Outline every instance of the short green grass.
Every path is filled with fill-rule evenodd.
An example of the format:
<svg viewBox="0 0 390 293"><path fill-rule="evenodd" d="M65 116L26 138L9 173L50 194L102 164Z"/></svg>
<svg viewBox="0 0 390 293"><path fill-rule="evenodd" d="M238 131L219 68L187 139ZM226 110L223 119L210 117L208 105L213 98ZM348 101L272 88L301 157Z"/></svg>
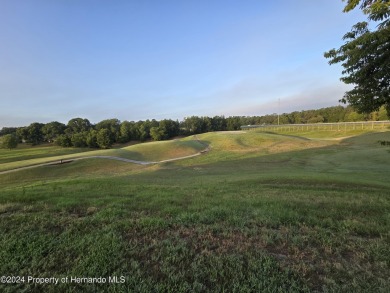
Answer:
<svg viewBox="0 0 390 293"><path fill-rule="evenodd" d="M303 137L313 139L341 139L349 137L358 137L361 135L366 135L372 133L388 133L389 130L387 129L372 130L368 129L363 130L361 129L349 129L343 130L338 131L334 130L319 130L297 131L282 131L277 134L283 134L287 135Z"/></svg>
<svg viewBox="0 0 390 293"><path fill-rule="evenodd" d="M1 275L19 275L41 277L94 277L125 276L124 284L61 284L57 285L7 284L0 285L1 292L101 292L367 292L388 292L390 288L390 234L390 181L390 148L379 145L376 140L387 140L390 132L361 134L354 137L332 140L331 134L314 140L279 134L249 132L225 133L221 132L198 135L199 140L210 145L211 149L208 153L190 159L149 166L143 166L99 159L82 160L60 165L46 166L0 175L0 251ZM192 137L180 141L190 142L190 147L198 150ZM155 144L163 156L163 144Z"/></svg>
<svg viewBox="0 0 390 293"><path fill-rule="evenodd" d="M104 150L92 150L88 148L61 148L54 146L43 146L45 147L36 146L28 148L22 146L15 150L0 150L0 171L10 170L28 166L38 165L50 162L60 162L60 160L69 160L81 157L104 156L111 156L140 161L153 162L167 160L196 154L205 149L205 145L196 140L193 136L185 139L155 142L148 142L121 147L116 146L115 148Z"/></svg>
<svg viewBox="0 0 390 293"><path fill-rule="evenodd" d="M17 148L9 150L10 149L4 149L0 148L0 164L6 164L4 163L14 162L19 161L17 162L33 159L37 159L42 158L46 159L52 157L62 156L71 154L75 154L83 152L90 151L90 149L84 148L64 148L56 146L50 145L52 144L34 146L19 144Z"/></svg>
<svg viewBox="0 0 390 293"><path fill-rule="evenodd" d="M188 139L184 140L176 140L153 142L139 144L127 147L120 149L124 152L120 153L123 157L131 159L142 161L159 161L171 159L179 157L183 157L195 154L203 150L206 147L200 143L192 137Z"/></svg>

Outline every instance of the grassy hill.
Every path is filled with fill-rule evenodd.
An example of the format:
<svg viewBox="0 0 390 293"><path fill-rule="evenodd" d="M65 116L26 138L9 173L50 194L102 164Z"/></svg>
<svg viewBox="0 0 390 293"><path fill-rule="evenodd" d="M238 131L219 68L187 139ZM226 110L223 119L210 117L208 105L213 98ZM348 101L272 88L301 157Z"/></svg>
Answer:
<svg viewBox="0 0 390 293"><path fill-rule="evenodd" d="M105 150L93 150L86 148L63 148L55 146L40 146L30 147L22 146L15 150L10 150L0 149L0 171L10 170L23 167L51 162L58 162L61 160L69 160L82 157L105 156L111 156L134 160L151 162L167 160L196 154L206 147L193 138L182 140L175 140L156 142L150 142Z"/></svg>
<svg viewBox="0 0 390 293"><path fill-rule="evenodd" d="M0 230L4 234L0 239L1 274L7 275L99 277L124 276L125 283L103 284L68 283L56 285L0 284L0 291L11 292L24 290L54 292L72 290L91 292L104 290L108 292L167 292L289 292L322 291L351 292L388 292L390 288L390 260L388 252L390 247L390 181L390 148L378 144L377 140L390 140L390 132L356 133L277 134L249 131L208 133L173 141L141 144L109 150L59 155L72 156L102 154L134 159L155 161L197 153L209 145L210 151L199 156L177 161L145 166L97 158L57 165L43 166L0 175ZM32 158L26 155L33 150L19 150L22 159L14 164L28 164L33 160L52 160L60 156ZM2 153L1 168L9 168L12 160Z"/></svg>

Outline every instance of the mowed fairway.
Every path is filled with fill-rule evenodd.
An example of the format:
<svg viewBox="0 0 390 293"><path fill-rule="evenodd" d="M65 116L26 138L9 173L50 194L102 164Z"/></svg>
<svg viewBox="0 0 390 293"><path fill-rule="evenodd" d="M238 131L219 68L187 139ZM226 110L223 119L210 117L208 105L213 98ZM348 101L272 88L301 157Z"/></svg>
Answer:
<svg viewBox="0 0 390 293"><path fill-rule="evenodd" d="M390 132L357 132L289 133L280 134L249 131L207 133L174 141L142 144L118 149L89 152L147 161L157 161L195 154L210 146L210 151L192 158L144 166L118 161L94 158L56 165L43 166L0 175L0 271L2 276L24 276L26 282L17 284L0 284L0 292L326 292L390 292L390 147L379 145L378 140L390 141ZM9 170L17 159L17 166L26 166L33 160L50 161L53 157L27 158L20 149L21 161L14 157L14 151L2 150L0 170ZM69 278L68 282L56 284L27 283L27 276ZM71 277L84 278L105 278L106 283L70 281ZM61 154L55 158L89 155L85 152L76 154ZM119 283L112 282L115 275Z"/></svg>

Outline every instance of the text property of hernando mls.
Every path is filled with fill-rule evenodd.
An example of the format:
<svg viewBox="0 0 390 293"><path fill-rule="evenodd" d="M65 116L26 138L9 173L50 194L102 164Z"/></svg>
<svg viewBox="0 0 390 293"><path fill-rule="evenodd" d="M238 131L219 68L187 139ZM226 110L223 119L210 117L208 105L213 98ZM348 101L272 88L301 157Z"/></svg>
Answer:
<svg viewBox="0 0 390 293"><path fill-rule="evenodd" d="M25 283L42 284L57 284L61 283L94 284L121 284L125 283L125 276L94 277L77 277L73 276L61 277L49 277L17 276L2 276L0 283L7 284Z"/></svg>

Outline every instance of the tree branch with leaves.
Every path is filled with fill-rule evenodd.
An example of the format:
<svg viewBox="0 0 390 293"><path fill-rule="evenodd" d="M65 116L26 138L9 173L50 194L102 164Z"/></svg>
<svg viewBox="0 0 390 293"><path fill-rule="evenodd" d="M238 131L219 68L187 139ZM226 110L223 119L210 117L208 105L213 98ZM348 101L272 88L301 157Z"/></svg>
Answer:
<svg viewBox="0 0 390 293"><path fill-rule="evenodd" d="M340 101L352 105L359 113L367 113L378 110L383 105L384 105L390 117L390 23L389 19L390 13L390 0L348 0L343 12L347 12L356 8L360 3L360 9L367 15L369 20L376 22L376 30L370 31L368 22L360 22L353 26L351 31L344 35L345 44L338 49L333 49L323 54L326 58L330 59L329 64L341 63L343 68L341 80L345 83L354 85L353 89L346 92L344 96Z"/></svg>

